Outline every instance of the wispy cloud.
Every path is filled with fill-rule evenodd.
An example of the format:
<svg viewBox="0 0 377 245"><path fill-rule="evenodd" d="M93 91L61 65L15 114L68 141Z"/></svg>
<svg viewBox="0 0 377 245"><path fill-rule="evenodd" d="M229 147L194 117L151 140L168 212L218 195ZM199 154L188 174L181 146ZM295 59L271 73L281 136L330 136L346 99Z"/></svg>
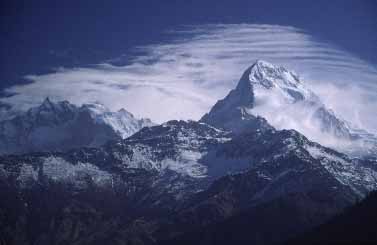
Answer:
<svg viewBox="0 0 377 245"><path fill-rule="evenodd" d="M140 117L149 117L158 123L171 119L199 119L219 99L226 95L229 90L234 87L243 71L257 59L264 59L270 62L285 66L296 71L311 88L322 97L329 107L346 119L371 131L377 132L377 116L375 112L377 105L377 68L335 46L315 38L302 30L293 27L269 25L235 24L233 25L215 25L187 26L167 32L172 39L169 43L157 44L135 48L135 56L123 66L115 66L113 61L86 68L60 69L48 74L26 76L33 83L9 88L5 91L16 95L5 98L0 98L0 102L12 104L15 108L24 108L40 103L46 95L58 100L65 99L77 104L92 102L100 102L115 110L123 107Z"/></svg>

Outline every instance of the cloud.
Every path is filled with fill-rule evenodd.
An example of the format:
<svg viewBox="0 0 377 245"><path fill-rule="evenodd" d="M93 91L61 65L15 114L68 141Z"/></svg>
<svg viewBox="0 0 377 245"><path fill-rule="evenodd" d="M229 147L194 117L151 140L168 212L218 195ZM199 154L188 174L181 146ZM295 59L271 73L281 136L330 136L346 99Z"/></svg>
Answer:
<svg viewBox="0 0 377 245"><path fill-rule="evenodd" d="M161 122L172 119L199 119L219 99L225 96L236 84L243 71L257 59L263 59L295 70L312 90L324 98L324 102L338 114L348 120L373 132L377 132L377 116L375 112L377 105L377 71L376 67L333 45L315 38L305 31L289 26L251 24L234 24L232 25L215 25L185 26L177 30L172 30L165 33L173 41L148 46L136 47L131 60L127 60L127 65L120 66L114 65L127 56L122 56L91 67L79 67L71 69L62 68L47 74L26 76L32 83L25 85L17 85L9 88L4 91L15 95L0 99L0 103L9 103L16 109L23 109L38 104L47 96L57 100L66 99L76 104L100 102L114 110L125 108L139 117L148 117L157 122Z"/></svg>
<svg viewBox="0 0 377 245"><path fill-rule="evenodd" d="M318 110L322 105L315 96L312 100L295 101L294 103L287 99L287 97L277 89L272 88L268 90L258 89L254 91L255 101L255 107L250 110L250 113L261 116L277 129L294 129L302 133L308 138L325 146L330 147L354 156L364 155L374 151L376 146L372 141L372 139L367 137L362 139L350 139L346 137L339 137L339 132L330 130L329 132L322 130L323 118L317 116ZM337 88L329 89L326 85L326 91L332 91L332 95L327 97L329 98L339 100L345 99L338 96L343 92ZM353 114L356 112L348 105L344 106L345 114ZM360 124L362 124L357 116L358 112L354 115L354 120ZM354 127L351 125L347 125L351 127L351 132L353 132ZM372 110L372 108L368 108L368 110ZM361 101L361 98L356 99Z"/></svg>

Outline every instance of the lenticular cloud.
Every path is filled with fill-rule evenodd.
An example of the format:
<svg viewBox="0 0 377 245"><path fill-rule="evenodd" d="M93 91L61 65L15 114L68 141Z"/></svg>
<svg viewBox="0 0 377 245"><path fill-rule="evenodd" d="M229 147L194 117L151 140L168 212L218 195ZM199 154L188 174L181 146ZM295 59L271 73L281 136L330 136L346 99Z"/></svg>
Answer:
<svg viewBox="0 0 377 245"><path fill-rule="evenodd" d="M373 132L377 132L377 115L373 112L377 106L377 71L374 66L331 44L315 38L303 30L287 26L247 24L234 24L230 25L215 25L185 26L178 30L172 30L165 33L172 41L160 44L152 44L148 46L136 47L134 57L123 66L116 65L113 60L89 67L79 67L72 69L60 69L48 74L26 76L33 83L10 87L5 91L15 95L5 98L1 98L0 102L11 104L15 110L23 110L42 101L47 95L57 100L65 99L77 104L99 102L114 110L124 107L139 117L148 117L157 122L161 122L171 119L199 119L219 99L223 97L234 87L244 70L258 59L262 59L296 71L312 90L321 96L323 101L340 116L357 125ZM343 102L352 103L352 107Z"/></svg>

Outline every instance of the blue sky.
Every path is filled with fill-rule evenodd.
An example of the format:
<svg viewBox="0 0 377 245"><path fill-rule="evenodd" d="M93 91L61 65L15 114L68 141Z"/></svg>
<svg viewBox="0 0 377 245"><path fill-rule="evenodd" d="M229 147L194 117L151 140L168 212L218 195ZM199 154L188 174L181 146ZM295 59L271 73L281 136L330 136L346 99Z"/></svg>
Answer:
<svg viewBox="0 0 377 245"><path fill-rule="evenodd" d="M103 103L113 109L124 107L139 116L147 116L159 122L174 118L197 119L218 99L225 95L235 84L242 73L255 59L261 58L290 68L302 75L314 91L320 94L329 106L344 117L375 132L376 116L370 116L377 104L377 44L377 3L373 1L171 1L158 1L96 1L10 1L1 3L1 49L0 86L2 97L0 103L11 105L15 108L23 108L38 103L47 95L57 100L68 99L77 104L96 101ZM352 109L341 101L353 97ZM161 113L157 107L170 108Z"/></svg>
<svg viewBox="0 0 377 245"><path fill-rule="evenodd" d="M323 1L214 1L210 0L204 1L176 0L152 1L111 1L112 5L104 1L24 1L13 0L1 2L1 73L2 79L0 87L4 87L14 83L19 76L37 72L43 72L53 66L71 66L94 63L129 52L134 46L154 43L164 41L164 36L160 33L166 30L189 24L195 25L212 23L253 23L287 25L303 29L319 39L327 40L357 55L368 62L377 63L377 3L373 1Z"/></svg>

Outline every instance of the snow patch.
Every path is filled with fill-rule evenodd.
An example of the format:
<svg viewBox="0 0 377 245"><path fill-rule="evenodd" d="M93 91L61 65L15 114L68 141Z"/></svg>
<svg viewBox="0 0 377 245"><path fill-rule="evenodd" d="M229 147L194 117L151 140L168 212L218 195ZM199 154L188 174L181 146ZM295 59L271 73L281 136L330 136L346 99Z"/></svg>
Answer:
<svg viewBox="0 0 377 245"><path fill-rule="evenodd" d="M96 166L89 163L85 163L79 162L76 164L72 164L59 157L55 157L51 156L44 159L43 164L43 174L50 179L59 182L67 182L75 184L81 186L86 185L88 181L100 186L108 185L112 185L112 175L105 171L101 170Z"/></svg>
<svg viewBox="0 0 377 245"><path fill-rule="evenodd" d="M358 161L346 158L343 158L334 154L329 153L322 149L318 147L310 146L306 146L305 148L313 158L319 160L322 165L341 183L345 185L349 186L357 193L363 196L364 192L373 191L371 190L377 189L377 172L370 168L365 167ZM361 191L364 189L366 191Z"/></svg>
<svg viewBox="0 0 377 245"><path fill-rule="evenodd" d="M203 153L187 150L181 150L178 155L178 158L174 160L172 159L164 159L161 163L161 168L164 169L169 169L182 174L187 175L191 177L198 178L202 178L207 176L207 167L199 163L198 161L202 156Z"/></svg>

